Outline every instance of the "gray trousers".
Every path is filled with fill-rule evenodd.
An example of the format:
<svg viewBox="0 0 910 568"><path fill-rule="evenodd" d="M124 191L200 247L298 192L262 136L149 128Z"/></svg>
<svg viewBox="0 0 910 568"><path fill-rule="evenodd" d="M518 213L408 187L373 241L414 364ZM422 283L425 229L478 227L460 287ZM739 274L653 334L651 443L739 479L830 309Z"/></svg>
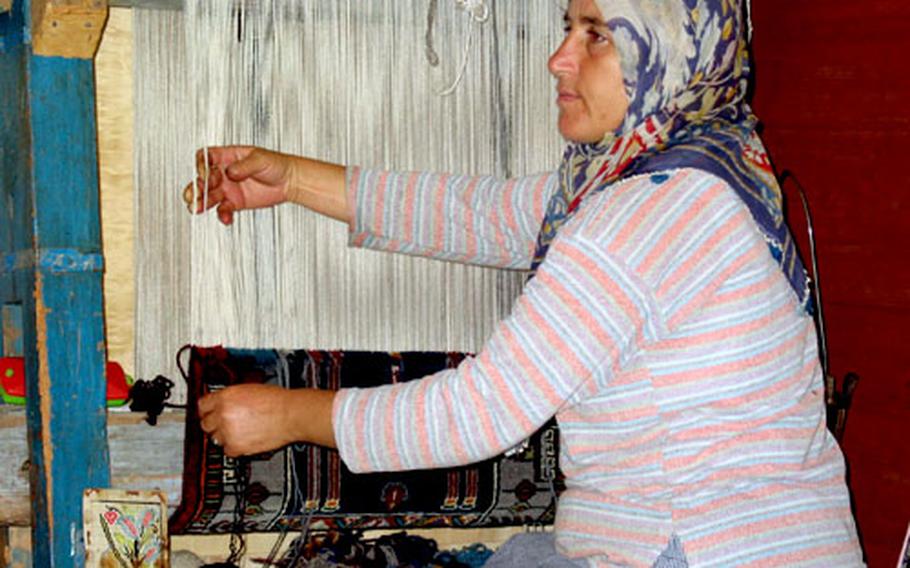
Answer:
<svg viewBox="0 0 910 568"><path fill-rule="evenodd" d="M504 543L485 564L485 568L584 568L584 564L565 557L556 551L554 535L550 533L525 533L514 536ZM679 539L674 534L667 547L653 564L653 568L688 568L688 564Z"/></svg>

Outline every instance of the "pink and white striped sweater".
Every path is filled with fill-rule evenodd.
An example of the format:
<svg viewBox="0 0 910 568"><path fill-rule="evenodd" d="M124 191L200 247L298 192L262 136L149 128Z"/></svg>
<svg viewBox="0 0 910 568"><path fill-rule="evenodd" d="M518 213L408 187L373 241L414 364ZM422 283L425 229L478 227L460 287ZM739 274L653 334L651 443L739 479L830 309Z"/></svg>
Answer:
<svg viewBox="0 0 910 568"><path fill-rule="evenodd" d="M457 367L408 384L340 392L334 406L334 428L341 456L351 470L361 472L446 467L483 460L515 446L555 414L561 431L560 465L567 478L556 519L557 545L566 556L586 559L591 566L650 566L676 533L691 566L862 566L845 480L842 454L825 426L823 387L813 321L804 314L745 206L722 180L699 171L681 170L625 180L587 199L554 240L544 263L481 351ZM371 171L352 167L348 173L348 193L353 215L350 238L353 245L484 265L528 269L546 202L556 189L556 175L544 174L505 182L493 178Z"/></svg>

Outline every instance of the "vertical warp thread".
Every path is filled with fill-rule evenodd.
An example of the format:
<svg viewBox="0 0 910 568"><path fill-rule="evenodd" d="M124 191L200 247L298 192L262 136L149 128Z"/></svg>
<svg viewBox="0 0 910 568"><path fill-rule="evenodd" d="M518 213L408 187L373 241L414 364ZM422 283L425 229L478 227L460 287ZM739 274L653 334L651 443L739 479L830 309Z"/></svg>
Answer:
<svg viewBox="0 0 910 568"><path fill-rule="evenodd" d="M179 190L195 176L194 151L201 147L235 143L252 144L340 163L405 170L426 170L506 176L539 172L556 166L562 143L555 131L552 82L545 67L548 54L558 41L559 8L550 0L484 3L491 12L481 26L452 0L438 1L433 41L441 57L436 68L427 63L427 4L396 0L316 2L285 0L210 2L187 0L183 13L134 9L136 108L137 266L136 374L143 376L173 373L173 353L185 343L278 348L476 351L511 305L524 280L521 274L347 248L345 227L293 206L239 213L232 228L221 227L214 215L186 216ZM466 38L474 33L468 68L450 97L437 96L457 72Z"/></svg>

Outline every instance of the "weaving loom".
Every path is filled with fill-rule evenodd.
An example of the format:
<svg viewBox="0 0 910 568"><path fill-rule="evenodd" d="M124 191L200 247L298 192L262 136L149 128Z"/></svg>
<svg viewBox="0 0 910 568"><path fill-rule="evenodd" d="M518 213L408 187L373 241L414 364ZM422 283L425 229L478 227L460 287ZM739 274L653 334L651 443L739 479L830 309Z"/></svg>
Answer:
<svg viewBox="0 0 910 568"><path fill-rule="evenodd" d="M552 524L556 494L561 489L557 466L558 430L552 421L533 437L523 451L509 457L502 456L465 467L425 471L355 475L346 468L335 451L308 445L295 445L272 453L241 459L230 459L201 432L194 409L197 398L214 389L248 382L276 384L291 388L310 387L328 389L373 386L411 380L457 364L465 356L457 353L404 353L392 354L364 352L244 350L217 348L192 348L187 381L191 387L186 435L183 500L170 522L171 533L247 532L295 530L308 523L311 529L342 529L443 527L486 527Z"/></svg>
<svg viewBox="0 0 910 568"><path fill-rule="evenodd" d="M136 344L136 367L137 375L177 374L172 355L182 345L229 344L233 349L193 349L186 394L179 385L175 399L186 397L190 409L208 388L252 380L333 388L416 378L456 363L464 352L477 352L518 293L526 274L347 249L344 228L295 207L245 212L229 230L212 217L184 215L178 189L195 176L192 158L197 147L234 143L251 144L336 162L402 170L428 170L510 177L553 167L563 143L556 132L547 57L559 40L560 6L550 0L506 3L475 0L297 2L293 0L210 2L188 0L182 13L135 10L136 157L138 239ZM183 502L171 521L173 533L282 530L313 513L315 528L516 525L553 522L558 434L553 423L536 435L525 453L448 471L352 476L333 452L311 447L291 448L242 462L227 459L201 434L191 409L187 424ZM242 494L243 521L238 526L236 494Z"/></svg>
<svg viewBox="0 0 910 568"><path fill-rule="evenodd" d="M186 216L178 190L195 177L193 153L203 146L233 143L253 144L339 163L385 168L512 176L548 170L556 164L563 143L556 132L547 56L559 39L560 6L550 0L484 3L490 11L481 22L455 1L424 2L399 0L310 2L261 0L246 2L187 2L184 12L135 10L136 127L137 255L136 375L177 374L172 355L184 344L243 347L477 352L499 319L506 315L524 280L524 274L346 248L345 228L295 207L246 212L227 230L212 216ZM439 95L461 74L451 96ZM439 57L432 66L427 46Z"/></svg>

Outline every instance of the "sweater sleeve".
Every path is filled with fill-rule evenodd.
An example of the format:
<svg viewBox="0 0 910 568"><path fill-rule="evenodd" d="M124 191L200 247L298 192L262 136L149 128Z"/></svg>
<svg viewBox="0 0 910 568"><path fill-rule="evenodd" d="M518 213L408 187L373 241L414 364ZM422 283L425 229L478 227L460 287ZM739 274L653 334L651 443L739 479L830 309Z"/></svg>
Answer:
<svg viewBox="0 0 910 568"><path fill-rule="evenodd" d="M529 282L509 316L500 323L480 353L459 366L416 381L368 389L340 390L333 409L333 424L341 457L353 472L417 469L462 465L495 456L530 435L565 406L583 400L622 369L647 344L658 340L706 301L735 268L766 249L749 223L748 214L723 182L709 176L680 173L673 177L647 178L630 181L583 204L577 215L560 230L536 276Z"/></svg>
<svg viewBox="0 0 910 568"><path fill-rule="evenodd" d="M556 174L546 173L508 180L485 176L474 177L432 173L376 171L352 167L347 170L347 192L351 218L349 242L355 246L481 265L526 270L530 264L546 205L557 186Z"/></svg>

